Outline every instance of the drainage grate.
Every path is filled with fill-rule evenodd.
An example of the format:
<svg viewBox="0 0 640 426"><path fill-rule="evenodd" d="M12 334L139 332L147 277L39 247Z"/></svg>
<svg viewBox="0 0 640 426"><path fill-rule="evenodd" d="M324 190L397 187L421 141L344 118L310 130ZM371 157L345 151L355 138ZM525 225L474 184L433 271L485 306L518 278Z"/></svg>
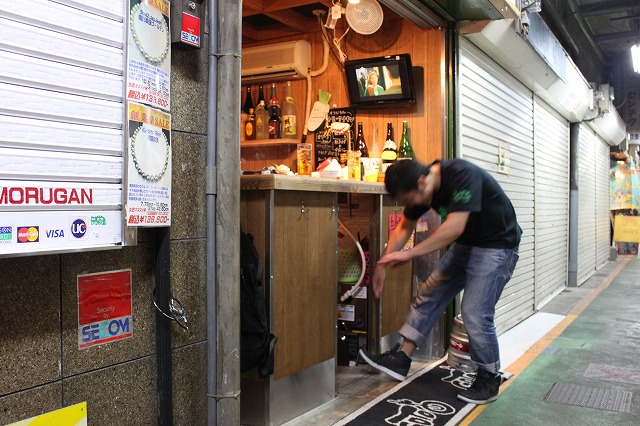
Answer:
<svg viewBox="0 0 640 426"><path fill-rule="evenodd" d="M633 394L631 392L611 389L596 388L578 385L563 383L555 383L544 398L545 401L550 402L599 409L607 411L629 413Z"/></svg>

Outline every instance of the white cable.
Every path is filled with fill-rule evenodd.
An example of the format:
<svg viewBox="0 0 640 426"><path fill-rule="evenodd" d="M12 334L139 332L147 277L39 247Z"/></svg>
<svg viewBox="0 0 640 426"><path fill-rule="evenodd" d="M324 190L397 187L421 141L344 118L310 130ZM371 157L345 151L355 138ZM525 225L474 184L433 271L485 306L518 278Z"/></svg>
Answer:
<svg viewBox="0 0 640 426"><path fill-rule="evenodd" d="M344 301L358 293L365 275L367 267L366 262L366 257L360 243L357 239L342 222L338 218L338 228L343 231L346 235L350 237L355 244L359 252L361 260L362 267L360 276L356 283L340 297L340 302L344 302Z"/></svg>

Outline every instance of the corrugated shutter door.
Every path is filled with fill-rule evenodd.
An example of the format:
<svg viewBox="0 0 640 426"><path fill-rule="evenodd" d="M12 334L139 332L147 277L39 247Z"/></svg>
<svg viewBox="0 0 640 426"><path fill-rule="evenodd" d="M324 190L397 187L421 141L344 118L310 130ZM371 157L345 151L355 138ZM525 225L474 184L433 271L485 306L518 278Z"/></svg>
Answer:
<svg viewBox="0 0 640 426"><path fill-rule="evenodd" d="M535 195L536 199L535 222L535 240L536 244L535 263L536 307L540 308L566 286L568 272L568 237L569 215L569 130L568 121L537 97L534 104L535 153Z"/></svg>
<svg viewBox="0 0 640 426"><path fill-rule="evenodd" d="M596 198L596 184L595 180L596 170L596 149L597 139L594 132L587 125L583 124L579 127L578 150L578 202L579 206L578 217L578 251L577 284L581 285L594 273L596 266L596 225L597 221Z"/></svg>
<svg viewBox="0 0 640 426"><path fill-rule="evenodd" d="M502 69L486 55L465 39L461 39L460 80L460 143L459 152L461 157L478 164L494 176L510 197L516 209L519 222L523 230L523 237L520 247L520 259L513 277L505 289L497 307L495 321L499 332L509 329L534 313L534 176L533 153L533 97L531 91ZM507 150L510 161L510 169L508 174L497 173L498 155L501 146Z"/></svg>
<svg viewBox="0 0 640 426"><path fill-rule="evenodd" d="M33 0L28 2L0 1L0 129L0 154L5 161L0 170L0 186L15 196L3 198L0 207L6 221L16 217L16 224L32 227L35 240L17 242L26 244L4 245L0 253L52 252L91 247L120 245L122 238L122 184L124 172L123 154L125 23L126 8L123 0L94 1L59 0L55 1ZM86 195L78 203L77 192ZM69 230L69 219L74 221Z"/></svg>
<svg viewBox="0 0 640 426"><path fill-rule="evenodd" d="M596 196L596 269L598 269L609 261L609 249L611 245L610 236L611 231L610 206L610 150L609 145L598 137L596 138L596 165L595 170L596 174L595 178Z"/></svg>

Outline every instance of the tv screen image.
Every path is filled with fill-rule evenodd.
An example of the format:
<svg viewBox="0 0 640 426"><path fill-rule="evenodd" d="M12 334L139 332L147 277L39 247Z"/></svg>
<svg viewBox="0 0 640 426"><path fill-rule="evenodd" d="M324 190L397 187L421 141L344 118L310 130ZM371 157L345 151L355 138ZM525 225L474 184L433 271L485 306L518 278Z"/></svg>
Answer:
<svg viewBox="0 0 640 426"><path fill-rule="evenodd" d="M344 62L351 108L373 108L407 106L415 103L415 94L410 54L402 54L356 60Z"/></svg>

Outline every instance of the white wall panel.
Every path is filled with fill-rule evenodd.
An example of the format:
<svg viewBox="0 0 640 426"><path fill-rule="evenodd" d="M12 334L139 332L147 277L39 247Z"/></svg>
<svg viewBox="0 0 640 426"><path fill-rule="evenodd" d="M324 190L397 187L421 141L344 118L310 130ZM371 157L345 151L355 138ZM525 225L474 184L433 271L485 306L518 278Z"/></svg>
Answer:
<svg viewBox="0 0 640 426"><path fill-rule="evenodd" d="M49 90L39 89L4 83L0 83L0 115L5 115L32 118L40 118L49 120L114 128L118 129L122 128L124 111L122 102L119 102L63 93Z"/></svg>
<svg viewBox="0 0 640 426"><path fill-rule="evenodd" d="M496 309L496 325L500 332L509 329L534 313L534 173L533 148L533 97L530 91L469 42L461 40L462 52L460 62L460 94L459 119L460 125L459 150L460 156L477 164L494 176L513 202L523 234L520 250L520 259L513 277L505 289ZM511 165L508 175L497 172L499 146L507 146Z"/></svg>
<svg viewBox="0 0 640 426"><path fill-rule="evenodd" d="M116 156L121 155L123 148L123 129L113 129L43 120L4 116L0 116L0 147L38 149L71 152L100 154Z"/></svg>
<svg viewBox="0 0 640 426"><path fill-rule="evenodd" d="M0 51L0 63L4 64L0 68L0 82L22 85L29 85L30 87L56 91L62 91L66 93L121 102L123 93L123 84L122 77L112 74L48 60L36 58L15 53Z"/></svg>
<svg viewBox="0 0 640 426"><path fill-rule="evenodd" d="M579 128L578 149L578 202L579 206L578 217L578 251L577 284L581 285L595 272L596 264L596 233L597 221L595 172L596 168L596 148L597 138L592 129L583 123Z"/></svg>
<svg viewBox="0 0 640 426"><path fill-rule="evenodd" d="M80 38L47 29L16 21L0 18L0 49L31 56L75 65L90 69L95 69L119 75L123 74L123 52L121 47L110 46L105 44Z"/></svg>
<svg viewBox="0 0 640 426"><path fill-rule="evenodd" d="M114 19L107 19L93 13L51 1L43 0L31 0L27 3L18 1L5 1L0 2L0 16L35 26L60 32L117 47L122 49L124 40L123 23Z"/></svg>
<svg viewBox="0 0 640 426"><path fill-rule="evenodd" d="M0 156L3 162L0 171L0 256L46 253L121 245L122 240L123 218L124 136L125 120L124 97L124 79L127 2L123 0L98 1L94 0L33 0L28 2L0 1L0 143Z"/></svg>
<svg viewBox="0 0 640 426"><path fill-rule="evenodd" d="M0 148L0 156L4 165L0 169L0 179L40 180L63 181L106 182L121 182L123 171L123 157L39 151L5 148Z"/></svg>
<svg viewBox="0 0 640 426"><path fill-rule="evenodd" d="M610 199L610 149L608 144L596 135L595 182L596 212L596 254L595 265L597 270L609 261L609 249L611 245L611 232Z"/></svg>
<svg viewBox="0 0 640 426"><path fill-rule="evenodd" d="M569 193L569 125L567 120L540 99L536 98L534 106L535 194L536 205L535 214L535 239L536 243L535 264L536 307L540 308L566 286L568 277Z"/></svg>

